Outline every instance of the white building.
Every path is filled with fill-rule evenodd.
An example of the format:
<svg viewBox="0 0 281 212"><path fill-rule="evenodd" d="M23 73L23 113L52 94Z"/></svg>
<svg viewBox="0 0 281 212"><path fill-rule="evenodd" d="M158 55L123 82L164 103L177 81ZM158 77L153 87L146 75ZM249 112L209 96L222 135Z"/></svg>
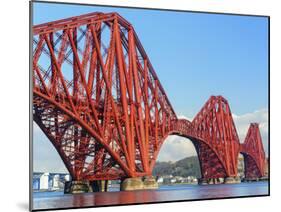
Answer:
<svg viewBox="0 0 281 212"><path fill-rule="evenodd" d="M49 188L49 173L45 173L41 175L40 178L40 190L45 190Z"/></svg>
<svg viewBox="0 0 281 212"><path fill-rule="evenodd" d="M53 183L52 188L55 189L59 189L60 177L57 173L56 175L54 175L53 179Z"/></svg>

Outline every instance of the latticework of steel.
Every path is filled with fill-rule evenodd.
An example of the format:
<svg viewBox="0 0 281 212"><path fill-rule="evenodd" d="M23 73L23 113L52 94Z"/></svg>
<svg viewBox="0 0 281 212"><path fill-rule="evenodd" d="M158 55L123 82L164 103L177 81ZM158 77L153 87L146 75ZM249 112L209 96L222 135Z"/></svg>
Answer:
<svg viewBox="0 0 281 212"><path fill-rule="evenodd" d="M73 180L86 180L119 179L127 177L147 176L151 175L160 149L168 135L179 135L188 138L194 143L200 161L202 177L206 179L237 176L238 155L240 151L245 155L247 176L264 176L265 158L262 142L257 124L251 124L244 144L240 144L228 102L222 96L212 96L192 121L178 118L132 25L117 13L101 13L97 12L38 25L33 27L33 116L35 121L52 143L61 157Z"/></svg>

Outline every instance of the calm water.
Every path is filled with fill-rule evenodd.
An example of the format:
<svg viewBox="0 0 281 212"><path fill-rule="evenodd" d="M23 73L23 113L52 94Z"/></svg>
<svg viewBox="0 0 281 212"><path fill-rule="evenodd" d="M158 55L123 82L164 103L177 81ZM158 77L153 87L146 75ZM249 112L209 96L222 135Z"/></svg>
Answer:
<svg viewBox="0 0 281 212"><path fill-rule="evenodd" d="M77 207L97 206L106 205L126 204L137 203L145 203L167 201L186 200L203 199L227 197L258 195L264 195L268 194L268 182L253 182L249 183L231 184L209 185L163 185L157 190L124 191L102 192L82 194L77 194L73 195L69 194L66 195L61 192L34 192L34 209L58 208Z"/></svg>

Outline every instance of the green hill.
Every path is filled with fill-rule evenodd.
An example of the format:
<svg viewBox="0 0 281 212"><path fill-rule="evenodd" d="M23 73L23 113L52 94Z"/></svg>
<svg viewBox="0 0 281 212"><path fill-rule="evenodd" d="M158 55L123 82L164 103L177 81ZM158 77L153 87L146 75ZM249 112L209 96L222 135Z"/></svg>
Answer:
<svg viewBox="0 0 281 212"><path fill-rule="evenodd" d="M171 163L173 162L156 162L155 166L153 170L153 175L156 176L160 176L169 175L186 177L191 176L196 176L197 178L201 178L200 167L199 161L197 156L191 156L193 157L188 157L178 161Z"/></svg>

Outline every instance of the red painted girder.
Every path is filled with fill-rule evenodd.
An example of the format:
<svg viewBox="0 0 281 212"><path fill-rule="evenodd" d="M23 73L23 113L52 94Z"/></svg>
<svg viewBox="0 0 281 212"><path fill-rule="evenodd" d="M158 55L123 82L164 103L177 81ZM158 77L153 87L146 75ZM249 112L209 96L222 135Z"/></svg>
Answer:
<svg viewBox="0 0 281 212"><path fill-rule="evenodd" d="M190 138L196 147L201 163L203 177L210 178L233 176L237 176L237 157L241 148L231 112L227 100L220 96L212 96L192 121L178 119L174 110L132 25L117 13L91 13L83 15L38 25L33 27L34 39L33 70L33 92L36 97L33 102L34 106L34 115L40 126L56 148L74 179L105 179L151 175L156 160L160 149L168 135L175 134ZM261 171L263 168L264 152L258 129L253 127L254 142L247 141L242 150L252 155ZM104 44L104 29L108 30L109 43ZM70 80L67 72L74 78ZM256 146L255 150L251 149L251 145ZM72 66L68 70L65 65ZM50 59L50 66L46 63ZM208 155L212 158L208 162ZM70 149L70 144L75 146Z"/></svg>

